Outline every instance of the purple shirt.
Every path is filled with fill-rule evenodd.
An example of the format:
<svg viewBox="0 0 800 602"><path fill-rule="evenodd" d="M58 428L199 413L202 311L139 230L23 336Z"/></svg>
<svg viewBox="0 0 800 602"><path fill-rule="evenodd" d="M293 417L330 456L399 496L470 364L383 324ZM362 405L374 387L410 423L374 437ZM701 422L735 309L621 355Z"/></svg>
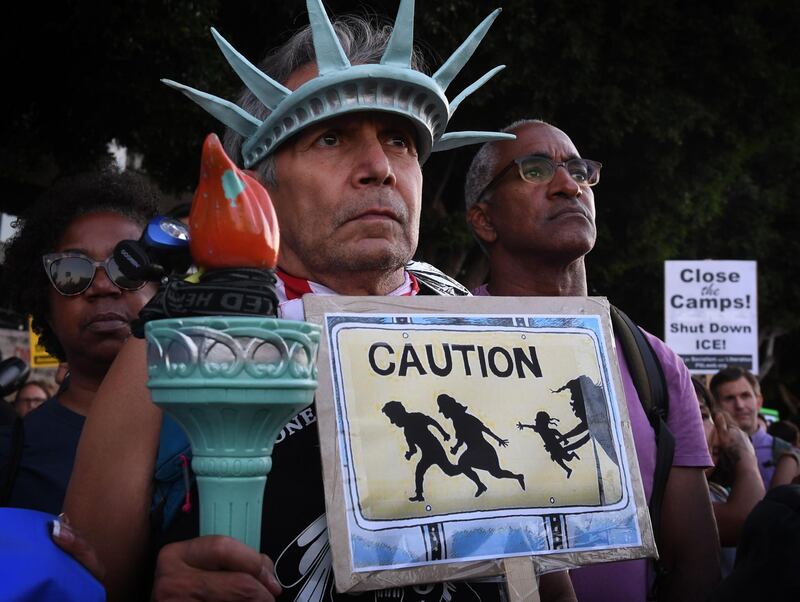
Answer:
<svg viewBox="0 0 800 602"><path fill-rule="evenodd" d="M710 467L712 463L708 450L697 400L688 370L682 360L659 339L646 332L646 336L661 364L668 387L669 405L667 424L676 439L673 466L690 467ZM577 597L581 602L590 601L643 602L646 598L648 584L647 569L647 560L628 561L598 564L571 570L570 574ZM648 503L652 492L656 453L655 436L639 399L619 342L615 339L617 356L644 490ZM471 292L478 296L490 296L485 284Z"/></svg>
<svg viewBox="0 0 800 602"><path fill-rule="evenodd" d="M753 445L757 458L759 470L766 489L769 489L770 483L776 468L773 458L773 436L769 435L766 431L759 429L751 436L751 441Z"/></svg>

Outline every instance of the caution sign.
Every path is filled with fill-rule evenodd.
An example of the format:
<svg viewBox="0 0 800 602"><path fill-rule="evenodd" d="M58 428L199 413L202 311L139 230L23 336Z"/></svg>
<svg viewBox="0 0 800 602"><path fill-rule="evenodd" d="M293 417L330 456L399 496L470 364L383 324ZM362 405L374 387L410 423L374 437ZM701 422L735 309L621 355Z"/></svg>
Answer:
<svg viewBox="0 0 800 602"><path fill-rule="evenodd" d="M59 359L49 354L44 347L39 341L39 337L32 329L31 320L29 317L28 322L28 327L30 346L30 364L32 368L42 368L57 367L60 362Z"/></svg>
<svg viewBox="0 0 800 602"><path fill-rule="evenodd" d="M327 520L338 589L346 591L430 581L433 566L436 580L458 578L460 566L485 562L488 572L500 557L568 554L573 564L647 556L654 548L610 329L607 301L584 299L549 301L526 299L403 299L351 301L343 297L305 297L306 317L323 325L317 408L328 512Z"/></svg>

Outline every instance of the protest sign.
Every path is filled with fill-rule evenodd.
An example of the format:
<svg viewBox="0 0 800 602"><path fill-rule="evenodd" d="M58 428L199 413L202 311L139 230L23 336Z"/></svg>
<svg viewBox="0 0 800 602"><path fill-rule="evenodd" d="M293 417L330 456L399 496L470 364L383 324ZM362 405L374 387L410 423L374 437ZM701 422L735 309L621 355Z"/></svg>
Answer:
<svg viewBox="0 0 800 602"><path fill-rule="evenodd" d="M40 343L38 334L32 330L32 319L28 317L28 333L30 353L30 366L33 368L53 368L58 366L60 360L48 353L44 346Z"/></svg>
<svg viewBox="0 0 800 602"><path fill-rule="evenodd" d="M721 260L683 261L665 261L665 339L668 346L681 356L691 373L710 374L728 366L739 366L758 374L757 278L755 261L725 261Z"/></svg>
<svg viewBox="0 0 800 602"><path fill-rule="evenodd" d="M654 555L655 550L611 334L607 300L595 298L565 298L321 297L304 296L306 319L322 324L317 401L329 533L337 590L356 591L503 574L505 558L536 557L538 570Z"/></svg>

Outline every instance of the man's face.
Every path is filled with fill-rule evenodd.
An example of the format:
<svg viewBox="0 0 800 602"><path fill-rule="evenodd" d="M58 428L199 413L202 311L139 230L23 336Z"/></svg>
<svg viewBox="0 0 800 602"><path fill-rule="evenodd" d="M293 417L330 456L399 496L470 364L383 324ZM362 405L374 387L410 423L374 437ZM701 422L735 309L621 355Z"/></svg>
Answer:
<svg viewBox="0 0 800 602"><path fill-rule="evenodd" d="M14 408L19 416L23 417L44 403L47 399L47 393L37 385L33 384L26 384L19 392L14 403Z"/></svg>
<svg viewBox="0 0 800 602"><path fill-rule="evenodd" d="M320 281L325 274L393 269L401 266L412 257L417 245L422 184L422 177L416 151L413 126L403 119L378 113L356 113L335 118L308 128L286 143L276 152L275 160L278 185L269 191L275 207L281 230L280 264L285 270Z"/></svg>
<svg viewBox="0 0 800 602"><path fill-rule="evenodd" d="M757 415L763 401L762 396L756 394L752 386L744 376L737 380L721 384L716 387L715 396L721 408L729 413L734 419L742 430L751 435L758 429Z"/></svg>
<svg viewBox="0 0 800 602"><path fill-rule="evenodd" d="M359 112L337 117L307 128L283 144L274 155L278 185L268 188L281 228L281 245L279 263L287 272L324 282L326 275L370 271L388 271L401 267L413 256L418 239L422 184L422 175L417 155L414 126L405 119L377 112ZM297 69L285 82L288 89L295 89L317 74L316 65L308 64Z"/></svg>
<svg viewBox="0 0 800 602"><path fill-rule="evenodd" d="M65 351L69 362L84 363L84 369L88 364L107 369L130 333L130 321L137 317L139 311L156 290L154 284L147 284L143 288L133 291L122 290L111 281L103 268L98 268L87 291L74 296L62 296L51 286L49 292L49 313L48 322ZM55 250L60 251L78 251L95 260L103 260L111 255L116 244L123 239L138 239L143 229L133 221L117 214L104 212L84 215L74 220L64 233Z"/></svg>
<svg viewBox="0 0 800 602"><path fill-rule="evenodd" d="M500 244L511 254L532 254L570 260L580 258L592 249L596 236L594 199L592 190L587 186L579 186L563 167L558 167L552 180L546 184L535 184L521 179L516 164L493 188L487 200L479 203L489 223L489 231L476 228L476 232L488 245ZM564 132L546 124L529 124L514 132L517 136L516 140L496 144L499 155L493 176L499 173L513 160L529 155L543 155L558 163L580 156L575 146Z"/></svg>

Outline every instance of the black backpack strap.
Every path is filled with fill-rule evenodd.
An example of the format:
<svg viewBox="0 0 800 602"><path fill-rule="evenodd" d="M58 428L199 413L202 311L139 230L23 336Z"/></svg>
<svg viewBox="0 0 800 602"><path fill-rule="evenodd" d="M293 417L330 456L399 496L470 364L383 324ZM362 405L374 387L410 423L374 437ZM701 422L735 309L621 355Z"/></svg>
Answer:
<svg viewBox="0 0 800 602"><path fill-rule="evenodd" d="M675 445L674 437L666 424L669 402L667 385L661 364L652 347L638 326L622 311L611 304L610 311L614 332L618 337L635 387L656 438L656 460L651 498L649 507L655 542L660 543L660 528L662 504L668 477L673 461Z"/></svg>
<svg viewBox="0 0 800 602"><path fill-rule="evenodd" d="M0 491L0 507L5 507L9 503L18 472L24 444L24 422L20 417L16 417L11 429L11 447L8 462L6 466L6 475Z"/></svg>

